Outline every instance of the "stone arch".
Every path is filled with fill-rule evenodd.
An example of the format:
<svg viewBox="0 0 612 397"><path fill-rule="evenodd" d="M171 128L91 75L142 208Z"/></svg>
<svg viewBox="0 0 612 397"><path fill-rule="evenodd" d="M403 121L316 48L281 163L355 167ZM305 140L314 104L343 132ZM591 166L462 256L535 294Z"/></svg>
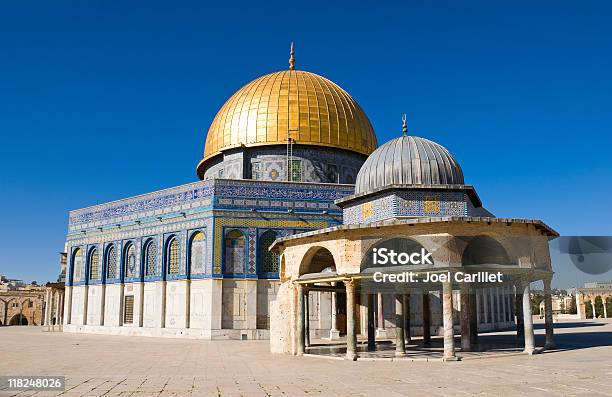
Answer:
<svg viewBox="0 0 612 397"><path fill-rule="evenodd" d="M318 273L328 269L335 272L337 269L337 262L329 249L323 246L314 246L309 249L303 257L299 267L298 276L311 273Z"/></svg>
<svg viewBox="0 0 612 397"><path fill-rule="evenodd" d="M14 325L28 325L28 321L26 317L22 314L17 314L13 316L9 322L9 325L13 326Z"/></svg>
<svg viewBox="0 0 612 397"><path fill-rule="evenodd" d="M487 235L479 235L468 238L468 242L463 251L461 261L463 265L484 265L488 264L511 265L513 264L507 250L498 239L492 237Z"/></svg>
<svg viewBox="0 0 612 397"><path fill-rule="evenodd" d="M367 250L365 250L361 258L360 269L362 271L369 268L374 268L400 266L410 265L407 263L374 263L374 250L386 249L388 253L391 249L398 254L404 254L410 255L413 253L418 253L419 255L423 252L428 255L429 252L422 243L411 237L397 236L389 236L389 237L381 239L371 244ZM432 264L414 265L416 266L424 266L429 267L434 265ZM405 255L401 255L402 262L406 257ZM431 257L431 261L433 262L433 257ZM379 254L376 258L380 258Z"/></svg>

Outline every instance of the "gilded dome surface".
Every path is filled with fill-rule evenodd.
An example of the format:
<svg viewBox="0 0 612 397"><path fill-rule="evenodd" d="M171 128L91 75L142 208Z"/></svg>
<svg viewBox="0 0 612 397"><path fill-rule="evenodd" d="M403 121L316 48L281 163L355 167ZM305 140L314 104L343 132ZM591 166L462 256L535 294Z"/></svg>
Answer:
<svg viewBox="0 0 612 397"><path fill-rule="evenodd" d="M260 77L245 85L229 98L214 118L207 135L203 159L197 167L200 174L203 162L224 150L232 147L280 144L286 144L289 131L296 144L312 145L339 148L367 155L373 152L377 146L377 140L371 124L363 110L349 94L332 81L313 73L297 70L284 70Z"/></svg>
<svg viewBox="0 0 612 397"><path fill-rule="evenodd" d="M424 138L413 136L401 136L386 143L374 151L367 159L358 173L356 181L355 194L366 193L385 186L394 185L449 185L464 184L463 173L459 164L446 148L434 142Z"/></svg>

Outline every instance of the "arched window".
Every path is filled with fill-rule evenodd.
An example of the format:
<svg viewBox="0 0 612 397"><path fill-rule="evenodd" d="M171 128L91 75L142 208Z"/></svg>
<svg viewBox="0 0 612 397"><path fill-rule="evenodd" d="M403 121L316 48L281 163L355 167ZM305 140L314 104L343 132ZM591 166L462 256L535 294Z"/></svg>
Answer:
<svg viewBox="0 0 612 397"><path fill-rule="evenodd" d="M90 272L89 276L90 280L97 280L100 278L99 259L98 251L95 247L90 251L89 262L89 268Z"/></svg>
<svg viewBox="0 0 612 397"><path fill-rule="evenodd" d="M206 245L204 233L198 231L192 235L190 247L189 259L190 261L190 269L192 274L197 274L205 272L206 249Z"/></svg>
<svg viewBox="0 0 612 397"><path fill-rule="evenodd" d="M157 256L156 244L153 240L149 240L146 244L144 249L145 267L145 276L153 276L156 274Z"/></svg>
<svg viewBox="0 0 612 397"><path fill-rule="evenodd" d="M133 243L129 243L125 249L124 263L125 275L126 278L133 278L138 276L138 270L136 264L135 247Z"/></svg>
<svg viewBox="0 0 612 397"><path fill-rule="evenodd" d="M84 270L83 263L83 254L81 248L76 248L74 251L72 260L73 274L73 281L77 282L83 280L84 276L83 271Z"/></svg>
<svg viewBox="0 0 612 397"><path fill-rule="evenodd" d="M167 252L167 274L179 274L179 242L177 238L173 237L168 245Z"/></svg>
<svg viewBox="0 0 612 397"><path fill-rule="evenodd" d="M117 278L117 256L115 247L116 246L112 245L107 249L106 259L107 279L113 279Z"/></svg>
<svg viewBox="0 0 612 397"><path fill-rule="evenodd" d="M244 234L238 230L232 230L225 236L225 252L224 273L229 274L243 274L245 271L246 257L245 253L246 245L246 240Z"/></svg>
<svg viewBox="0 0 612 397"><path fill-rule="evenodd" d="M262 234L259 240L259 247L258 274L263 275L273 274L277 274L279 270L279 257L277 253L269 251L269 248L276 239L277 237L277 233L271 230L269 230Z"/></svg>

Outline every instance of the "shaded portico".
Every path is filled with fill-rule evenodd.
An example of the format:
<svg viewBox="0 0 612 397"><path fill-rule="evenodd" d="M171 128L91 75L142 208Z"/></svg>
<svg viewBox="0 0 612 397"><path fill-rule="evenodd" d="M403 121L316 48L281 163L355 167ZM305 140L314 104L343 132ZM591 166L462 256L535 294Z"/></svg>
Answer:
<svg viewBox="0 0 612 397"><path fill-rule="evenodd" d="M525 352L531 354L535 351L529 294L529 283L538 280L549 280L552 276L547 248L547 238L555 233L537 221L518 221L492 219L417 219L388 221L359 227L336 227L277 240L272 249L278 250L283 255L282 286L277 299L281 301L292 294L292 304L285 322L273 322L272 327L284 329L290 342L284 346L272 346L272 350L300 355L309 352L326 352L320 346L310 345L306 297L311 293L330 293L337 296L343 295L346 306L346 359L356 360L360 351L389 352L388 338L377 338L383 300L388 307L392 295L394 357L401 358L408 353L430 349L432 320L442 324L433 334L443 336L443 361L456 360L456 351L465 352L486 349L485 345L478 345L478 331L494 330L504 323L506 328L515 323L522 328L521 341ZM364 253L396 236L406 236L433 254L435 265L413 266L376 267L364 266ZM464 255L469 250L470 242L483 235L495 240L504 248L505 260L495 260L501 263L483 263L472 255L467 262ZM377 271L396 275L411 271L416 279L424 279L426 275L452 274L451 280L431 283L404 283L391 287L374 282L374 276ZM458 272L469 274L484 272L495 273L502 270L503 280L495 285L477 282L466 284L456 282L453 275ZM552 315L547 322L547 347L552 346ZM513 245L510 237L524 237L529 234L529 239ZM358 350L358 333L365 347ZM514 304L518 299L522 303L518 311ZM440 310L432 310L432 302L436 302ZM460 344L455 341L455 334L460 334ZM337 309L332 307L332 317ZM335 350L341 345L334 343Z"/></svg>

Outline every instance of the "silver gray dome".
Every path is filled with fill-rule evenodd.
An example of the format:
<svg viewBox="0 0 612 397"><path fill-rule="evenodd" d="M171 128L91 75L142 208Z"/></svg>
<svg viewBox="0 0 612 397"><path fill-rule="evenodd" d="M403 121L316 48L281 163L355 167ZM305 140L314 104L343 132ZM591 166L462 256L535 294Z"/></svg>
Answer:
<svg viewBox="0 0 612 397"><path fill-rule="evenodd" d="M446 148L434 142L424 138L413 136L401 136L386 143L374 151L367 159L358 173L356 181L355 194L366 193L388 185L445 185L464 184L463 173L458 163Z"/></svg>

